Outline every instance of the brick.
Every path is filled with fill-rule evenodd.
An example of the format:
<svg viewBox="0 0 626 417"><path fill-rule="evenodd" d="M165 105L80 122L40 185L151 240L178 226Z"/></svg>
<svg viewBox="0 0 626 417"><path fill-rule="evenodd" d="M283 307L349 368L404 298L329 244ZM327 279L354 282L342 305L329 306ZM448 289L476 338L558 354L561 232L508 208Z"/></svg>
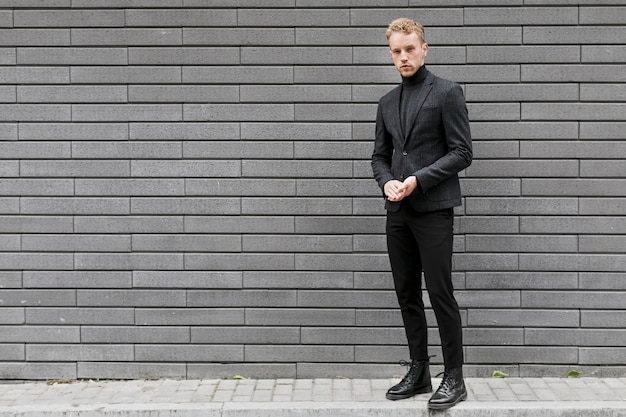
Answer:
<svg viewBox="0 0 626 417"><path fill-rule="evenodd" d="M9 308L0 308L0 323L4 325L10 325L25 324L25 309L23 308L7 307Z"/></svg>
<svg viewBox="0 0 626 417"><path fill-rule="evenodd" d="M15 177L19 176L19 162L17 161L2 161L0 164L0 177Z"/></svg>
<svg viewBox="0 0 626 417"><path fill-rule="evenodd" d="M128 102L206 102L207 100L218 103L223 102L237 102L239 99L239 88L232 86L203 86L199 85L171 86L153 86L139 85L129 87L128 96Z"/></svg>
<svg viewBox="0 0 626 417"><path fill-rule="evenodd" d="M170 198L132 197L131 202L132 206L131 213L141 215L154 214L177 215L230 215L241 214L240 199L236 198Z"/></svg>
<svg viewBox="0 0 626 417"><path fill-rule="evenodd" d="M0 142L0 151L4 158L9 159L29 159L52 158L67 158L71 157L70 143L64 142L43 143L37 142L15 141L17 142Z"/></svg>
<svg viewBox="0 0 626 417"><path fill-rule="evenodd" d="M10 362L15 361L25 361L24 344L0 344L0 358L4 361Z"/></svg>
<svg viewBox="0 0 626 417"><path fill-rule="evenodd" d="M601 100L606 101L623 101L626 96L626 88L619 84L591 84L587 85L581 85L580 94L580 99L586 101L597 101Z"/></svg>
<svg viewBox="0 0 626 417"><path fill-rule="evenodd" d="M467 272L466 279L466 287L469 289L536 289L540 288L549 289L578 289L578 274L567 272L508 272Z"/></svg>
<svg viewBox="0 0 626 417"><path fill-rule="evenodd" d="M624 57L626 57L626 46L618 45L595 46L581 46L581 62L585 63L588 62L624 62Z"/></svg>
<svg viewBox="0 0 626 417"><path fill-rule="evenodd" d="M352 237L348 236L327 236L293 235L289 236L279 235L244 235L242 241L242 248L244 252L345 252L352 251Z"/></svg>
<svg viewBox="0 0 626 417"><path fill-rule="evenodd" d="M0 64L5 65L15 65L17 62L17 48L0 48Z"/></svg>
<svg viewBox="0 0 626 417"><path fill-rule="evenodd" d="M180 67L168 67L160 66L158 67L144 66L139 67L135 66L119 66L115 67L107 66L101 66L95 67L87 66L71 67L71 78L73 83L82 84L96 83L105 84L118 84L141 83L149 84L168 83L180 83L182 78Z"/></svg>
<svg viewBox="0 0 626 417"><path fill-rule="evenodd" d="M207 140L222 139L220 140L239 139L239 125L235 123L156 123L130 123L129 127L130 135L130 139L147 140L191 140L196 139Z"/></svg>
<svg viewBox="0 0 626 417"><path fill-rule="evenodd" d="M261 176L272 177L303 178L301 177L344 178L348 178L352 177L352 165L350 161L326 161L304 160L243 160L241 168L243 177L256 177Z"/></svg>
<svg viewBox="0 0 626 417"><path fill-rule="evenodd" d="M487 159L519 158L519 144L515 141L473 141L472 146L473 146L474 158Z"/></svg>
<svg viewBox="0 0 626 417"><path fill-rule="evenodd" d="M296 346L276 345L245 345L245 356L247 360L254 362L352 362L354 359L354 352L352 346L331 346L327 345L319 346L310 346L300 345Z"/></svg>
<svg viewBox="0 0 626 417"><path fill-rule="evenodd" d="M329 27L338 26L350 26L351 14L348 9L264 9L255 8L257 9L239 9L237 15L237 25L241 27L252 26L263 27L267 26L272 27L296 27L319 26Z"/></svg>
<svg viewBox="0 0 626 417"><path fill-rule="evenodd" d="M294 157L303 159L305 158L314 159L364 159L370 161L372 150L372 144L369 142L359 142L355 141L349 142L339 142L334 141L330 142L318 142L314 143L308 142L294 142Z"/></svg>
<svg viewBox="0 0 626 417"><path fill-rule="evenodd" d="M295 104L295 112L294 116L296 121L362 121L375 119L376 106L372 104L306 104Z"/></svg>
<svg viewBox="0 0 626 417"><path fill-rule="evenodd" d="M28 363L20 362L18 363L10 363L3 365L0 375L1 378L11 380L34 380L57 379L67 379L69 380L76 379L76 363Z"/></svg>
<svg viewBox="0 0 626 417"><path fill-rule="evenodd" d="M604 254L592 255L558 255L548 254L544 255L532 254L522 254L520 257L520 268L526 270L545 270L548 268L559 271L571 271L575 270L582 271L615 272L623 270L626 263L626 256L620 255L608 255Z"/></svg>
<svg viewBox="0 0 626 417"><path fill-rule="evenodd" d="M8 272L0 273L0 288L22 288L22 273L17 271L13 272ZM19 238L17 235L11 237L12 239Z"/></svg>
<svg viewBox="0 0 626 417"><path fill-rule="evenodd" d="M132 270L137 269L176 270L183 269L183 260L181 254L132 253L128 254L124 253L114 254L99 253L95 254L83 253L75 253L74 258L75 268L85 270Z"/></svg>
<svg viewBox="0 0 626 417"><path fill-rule="evenodd" d="M331 102L350 102L352 97L351 89L349 85L339 86L335 85L331 86L321 86L313 85L301 86L297 85L267 86L249 86L241 85L241 102L308 102L312 101Z"/></svg>
<svg viewBox="0 0 626 417"><path fill-rule="evenodd" d="M325 217L311 216L296 217L295 228L296 233L316 233L333 234L338 233L342 234L359 233L385 233L385 217L371 217L363 216L343 217L331 216Z"/></svg>
<svg viewBox="0 0 626 417"><path fill-rule="evenodd" d="M521 7L502 8L496 7L485 8L477 7L469 7L464 9L464 24L469 25L562 25L578 24L578 7Z"/></svg>
<svg viewBox="0 0 626 417"><path fill-rule="evenodd" d="M132 251L147 252L237 252L241 251L242 245L240 237L235 235L192 235L188 234L182 235L156 235L141 234L132 236Z"/></svg>
<svg viewBox="0 0 626 417"><path fill-rule="evenodd" d="M0 29L0 46L39 46L63 46L70 45L70 29L11 29Z"/></svg>
<svg viewBox="0 0 626 417"><path fill-rule="evenodd" d="M468 309L468 326L518 327L567 327L574 328L579 326L581 312L577 309L573 310L553 309L509 309L505 310L499 309L484 309Z"/></svg>
<svg viewBox="0 0 626 417"><path fill-rule="evenodd" d="M108 140L128 140L128 125L117 123L20 123L19 139L24 140L89 140L93 139Z"/></svg>
<svg viewBox="0 0 626 417"><path fill-rule="evenodd" d="M82 179L76 179L75 195L92 196L154 196L158 195L163 196L175 196L184 194L184 183L182 179Z"/></svg>
<svg viewBox="0 0 626 417"><path fill-rule="evenodd" d="M299 84L327 84L331 82L335 84L341 83L345 84L352 83L396 83L399 81L397 72L392 66L388 65L383 67L379 66L304 66L294 68L294 81Z"/></svg>
<svg viewBox="0 0 626 417"><path fill-rule="evenodd" d="M183 111L180 104L131 104L119 105L97 104L76 104L72 106L72 121L110 121L114 122L127 121L182 121Z"/></svg>
<svg viewBox="0 0 626 417"><path fill-rule="evenodd" d="M113 345L91 345L83 344L79 345L61 344L34 344L30 345L26 345L26 360L31 361L70 362L83 361L133 361L135 355L132 345L125 345L121 344Z"/></svg>
<svg viewBox="0 0 626 417"><path fill-rule="evenodd" d="M291 198L275 197L271 198L255 197L243 198L242 205L242 214L249 215L333 215L350 214L350 208L343 199L313 198Z"/></svg>
<svg viewBox="0 0 626 417"><path fill-rule="evenodd" d="M185 218L185 233L273 233L294 233L294 222L293 217L273 216L265 216L261 217L249 216L223 216L218 215L210 217L204 216L190 216Z"/></svg>
<svg viewBox="0 0 626 417"><path fill-rule="evenodd" d="M130 291L126 290L119 290L79 289L77 292L77 306L82 307L182 307L185 303L185 295L183 290L146 290L134 289Z"/></svg>
<svg viewBox="0 0 626 417"><path fill-rule="evenodd" d="M270 64L279 65L296 65L315 64L319 65L330 64L352 64L352 49L348 47L292 47L286 48L282 47L262 46L245 46L241 48L241 64L256 65Z"/></svg>
<svg viewBox="0 0 626 417"><path fill-rule="evenodd" d="M24 160L20 162L20 174L24 177L101 177L130 176L131 170L128 161L105 161L83 160L52 161L38 160Z"/></svg>
<svg viewBox="0 0 626 417"><path fill-rule="evenodd" d="M622 365L626 356L626 350L622 347L617 348L613 347L609 348L597 347L595 348L580 348L579 359L579 363L585 365L594 365L600 363L610 365Z"/></svg>
<svg viewBox="0 0 626 417"><path fill-rule="evenodd" d="M131 166L130 175L134 177L166 177L170 178L183 177L212 177L216 178L223 177L240 177L242 173L239 161L219 160L177 160L173 161L153 160L136 160L131 162Z"/></svg>
<svg viewBox="0 0 626 417"><path fill-rule="evenodd" d="M216 344L300 344L300 329L297 327L261 327L248 326L244 327L191 327L191 343L207 344L205 343Z"/></svg>
<svg viewBox="0 0 626 417"><path fill-rule="evenodd" d="M180 142L128 142L124 141L108 142L88 141L90 142L72 142L71 154L74 158L81 159L129 159L176 159L182 157L182 146Z"/></svg>
<svg viewBox="0 0 626 417"><path fill-rule="evenodd" d="M155 29L149 28L96 28L82 29L71 29L72 44L82 46L82 45L93 46L136 46L181 45L183 37L183 33L182 29L177 29L159 28Z"/></svg>
<svg viewBox="0 0 626 417"><path fill-rule="evenodd" d="M580 7L580 24L590 25L599 24L603 25L608 24L623 24L626 19L623 8L619 7Z"/></svg>
<svg viewBox="0 0 626 417"><path fill-rule="evenodd" d="M132 284L134 288L231 288L242 288L242 272L220 272L172 271L133 271Z"/></svg>
<svg viewBox="0 0 626 417"><path fill-rule="evenodd" d="M144 327L128 326L124 327L118 326L81 326L80 331L81 342L85 344L92 343L107 343L118 344L129 343L144 344L167 343L184 343L190 341L190 331L188 327Z"/></svg>
<svg viewBox="0 0 626 417"><path fill-rule="evenodd" d="M131 288L131 274L127 272L121 272L107 271L105 272L95 271L24 271L23 288L127 288Z"/></svg>
<svg viewBox="0 0 626 417"><path fill-rule="evenodd" d="M525 335L524 337L526 344L541 346L597 346L599 340L602 340L603 345L610 346L621 347L625 345L624 336L624 332L616 329L561 329L547 328L545 329L525 329Z"/></svg>
<svg viewBox="0 0 626 417"><path fill-rule="evenodd" d="M623 44L626 37L626 32L622 26L572 26L550 27L528 26L524 28L523 33L524 43L531 44L543 44L548 38L552 44L599 44Z"/></svg>
<svg viewBox="0 0 626 417"><path fill-rule="evenodd" d="M355 313L354 309L326 309L314 309L316 308L306 309L299 308L295 309L283 308L278 309L272 308L246 308L246 317L245 321L246 325L262 325L289 326L293 325L300 326L339 326L343 325L347 326L355 324Z"/></svg>
<svg viewBox="0 0 626 417"><path fill-rule="evenodd" d="M336 327L332 328L310 327L302 329L302 344L308 344L337 345L343 344L358 345L402 345L406 344L406 336L403 328L394 328L374 327L370 328L362 327L357 328L351 327Z"/></svg>
<svg viewBox="0 0 626 417"><path fill-rule="evenodd" d="M342 272L311 272L305 271L301 272L293 271L243 271L243 288L333 288L353 288L353 275L350 271Z"/></svg>
<svg viewBox="0 0 626 417"><path fill-rule="evenodd" d="M185 254L185 268L193 270L287 270L293 269L294 264L293 255L287 254L238 254Z"/></svg>
<svg viewBox="0 0 626 417"><path fill-rule="evenodd" d="M14 232L19 233L72 233L72 219L68 216L59 216L55 217L51 216L0 216L0 230L4 233L10 233Z"/></svg>
<svg viewBox="0 0 626 417"><path fill-rule="evenodd" d="M348 140L352 139L352 125L348 122L343 123L241 123L241 138L260 140L266 139L275 140L304 140L308 139L321 140Z"/></svg>
<svg viewBox="0 0 626 417"><path fill-rule="evenodd" d="M397 298L394 291L368 291L366 292L354 290L301 290L298 295L298 307L305 307L320 308L327 307L331 308L340 306L346 308L397 308Z"/></svg>
<svg viewBox="0 0 626 417"><path fill-rule="evenodd" d="M16 140L18 135L17 124L18 123L0 123L0 139L4 140L9 139Z"/></svg>
<svg viewBox="0 0 626 417"><path fill-rule="evenodd" d="M425 23L428 22L428 27L439 26L461 26L463 23L463 10L460 8L448 8L444 9L434 8L430 9L422 8L418 10L388 8L394 6L388 4L386 8L369 9L367 8L356 8L351 10L351 25L356 26L372 26L380 28L385 28L389 23L400 15L405 17L412 18Z"/></svg>
<svg viewBox="0 0 626 417"><path fill-rule="evenodd" d="M493 346L497 345L501 346L510 345L523 345L524 337L524 329L479 329L469 328L463 330L463 344L466 346L482 346L486 345Z"/></svg>
<svg viewBox="0 0 626 417"><path fill-rule="evenodd" d="M533 46L484 46L476 47L471 45L467 47L467 63L550 63L554 62L565 63L577 63L581 61L581 53L579 46L560 46L556 45L546 46L537 45ZM429 52L428 58L431 58Z"/></svg>
<svg viewBox="0 0 626 417"><path fill-rule="evenodd" d="M557 196L569 196L592 197L602 196L611 197L623 196L626 189L626 182L620 179L553 179L549 180L541 179L522 179L522 194L525 196L540 196L544 195Z"/></svg>
<svg viewBox="0 0 626 417"><path fill-rule="evenodd" d="M287 104L184 104L184 121L191 121L261 121L265 120L282 121L287 121L294 120L294 109L293 105Z"/></svg>
<svg viewBox="0 0 626 417"><path fill-rule="evenodd" d="M18 27L89 27L93 26L100 27L120 27L125 25L123 10L14 10L13 26Z"/></svg>
<svg viewBox="0 0 626 417"><path fill-rule="evenodd" d="M219 67L215 66L209 67L203 66L199 67L193 66L186 66L182 68L182 83L194 83L201 84L206 83L229 84L235 83L248 84L252 83L271 84L282 84L294 82L293 67L277 67L279 66L267 67L246 66L238 67Z"/></svg>
<svg viewBox="0 0 626 417"><path fill-rule="evenodd" d="M578 252L578 238L575 236L568 236L516 235L467 235L465 250L469 252L569 252Z"/></svg>
<svg viewBox="0 0 626 417"><path fill-rule="evenodd" d="M194 307L205 307L209 306L216 307L294 307L296 304L296 291L292 290L212 290L208 291L202 290L189 290L187 293L187 305Z"/></svg>
<svg viewBox="0 0 626 417"><path fill-rule="evenodd" d="M239 48L233 47L130 47L128 50L128 63L132 65L235 65L240 63L240 53Z"/></svg>
<svg viewBox="0 0 626 417"><path fill-rule="evenodd" d="M487 121L494 122L503 121L519 121L521 113L520 104L516 103L501 103L497 104L491 103L470 103L467 104L470 121Z"/></svg>
<svg viewBox="0 0 626 417"><path fill-rule="evenodd" d="M499 122L489 121L487 122L471 122L471 126L472 136L474 140L481 139L545 139L550 138L553 142L558 139L578 139L578 123L574 122L553 122L549 121L543 122Z"/></svg>
<svg viewBox="0 0 626 417"><path fill-rule="evenodd" d="M128 98L127 88L122 86L99 87L93 86L18 86L17 91L17 101L23 103L62 103L85 102L97 103L100 102L115 102L122 103L127 102Z"/></svg>
<svg viewBox="0 0 626 417"><path fill-rule="evenodd" d="M468 102L533 101L567 101L578 100L579 96L579 86L575 84L535 84L525 83L516 85L508 84L479 84L466 86L466 97Z"/></svg>
<svg viewBox="0 0 626 417"><path fill-rule="evenodd" d="M125 65L129 64L128 53L126 48L107 48L53 47L42 48L38 47L17 47L16 63L20 65Z"/></svg>
<svg viewBox="0 0 626 417"><path fill-rule="evenodd" d="M560 142L550 141L543 142L537 141L525 142L520 143L520 153L522 157L532 158L553 157L587 159L598 159L603 158L607 159L618 158L622 153L622 149L626 150L626 144L621 142L605 141L599 143L592 141L582 142L564 141ZM581 161L581 163L587 164L594 163L593 161ZM598 171L604 176L605 170Z"/></svg>
<svg viewBox="0 0 626 417"><path fill-rule="evenodd" d="M3 103L15 103L17 100L17 95L16 88L12 86L2 86L4 87L0 87L0 102Z"/></svg>
<svg viewBox="0 0 626 417"><path fill-rule="evenodd" d="M624 213L624 207L626 207L626 199L614 198L584 198L580 200L580 215L608 215L612 214L617 215Z"/></svg>
<svg viewBox="0 0 626 417"><path fill-rule="evenodd" d="M190 326L193 325L242 325L244 322L244 308L196 308L190 309L186 308L140 308L134 309L135 314L136 325L152 326L167 325L167 326L178 325Z"/></svg>
<svg viewBox="0 0 626 417"><path fill-rule="evenodd" d="M237 21L238 11L234 9L140 9L130 9L125 11L125 26L130 27L136 26L141 27L167 27L171 26L176 27L192 26L196 27L207 26L237 26Z"/></svg>
<svg viewBox="0 0 626 417"><path fill-rule="evenodd" d="M0 326L0 335L4 343L80 343L80 328L77 326L14 326Z"/></svg>
<svg viewBox="0 0 626 417"><path fill-rule="evenodd" d="M26 251L34 251L45 252L49 251L60 252L73 252L77 251L86 252L125 252L130 251L131 247L130 236L90 235L47 235L43 236L37 235L22 235L22 245L21 250Z"/></svg>
<svg viewBox="0 0 626 417"><path fill-rule="evenodd" d="M239 141L235 142L213 141L187 141L183 143L183 157L188 158L235 159L243 158L246 159L260 159L271 158L290 159L294 158L294 145L292 142L282 141L278 142L274 141Z"/></svg>
<svg viewBox="0 0 626 417"><path fill-rule="evenodd" d="M623 273L602 273L592 272L588 273L582 272L580 275L580 283L579 285L580 289L589 289L612 290L622 290L626 289Z"/></svg>
<svg viewBox="0 0 626 417"><path fill-rule="evenodd" d="M57 290L53 289L37 290L7 289L3 291L3 306L22 307L67 307L76 305L76 291L72 290ZM10 269L3 265L3 269ZM45 269L53 269L51 266ZM30 269L23 267L22 269Z"/></svg>
<svg viewBox="0 0 626 417"><path fill-rule="evenodd" d="M70 121L72 116L71 113L70 105L35 104L0 104L0 112L4 115L2 120L7 121L46 122L51 121Z"/></svg>
<svg viewBox="0 0 626 417"><path fill-rule="evenodd" d="M100 378L107 379L115 379L117 378L130 380L137 379L156 379L163 378L182 379L187 376L186 369L186 365L182 364L158 363L129 363L123 362L119 363L105 362L81 362L76 365L76 374L78 379L96 379Z"/></svg>
<svg viewBox="0 0 626 417"><path fill-rule="evenodd" d="M620 248L624 248L626 243L626 236L581 236L580 241L580 252L605 253L619 253L624 251Z"/></svg>
<svg viewBox="0 0 626 417"><path fill-rule="evenodd" d="M579 175L578 161L574 160L569 161L565 160L495 160L475 160L470 167L466 168L466 173L471 177L495 177L499 178L514 177L523 177L527 178L532 177L575 177Z"/></svg>
<svg viewBox="0 0 626 417"><path fill-rule="evenodd" d="M543 233L554 233L597 234L601 233L608 234L613 234L622 233L626 224L622 224L625 219L611 219L603 217L560 217L535 216L531 217L520 217L520 231L523 233L539 233L540 230Z"/></svg>
<svg viewBox="0 0 626 417"><path fill-rule="evenodd" d="M244 355L242 345L199 345L195 346L183 344L185 345L140 345L136 346L135 351L136 360L140 362L165 362L169 361L174 362L191 362L206 361L208 357L212 361L223 362L243 361Z"/></svg>
<svg viewBox="0 0 626 417"><path fill-rule="evenodd" d="M601 81L610 82L623 82L626 78L626 66L610 65L593 65L589 64L585 65L522 65L522 71L521 73L522 81L528 81L571 82L597 82Z"/></svg>
<svg viewBox="0 0 626 417"><path fill-rule="evenodd" d="M360 271L385 271L389 269L387 256L380 254L371 254L365 255L357 253L353 254L296 254L296 269L301 270L334 270L343 271L347 270Z"/></svg>
<svg viewBox="0 0 626 417"><path fill-rule="evenodd" d="M183 28L182 45L228 46L267 45L275 46L278 45L294 45L294 28L233 28L226 31L222 29L210 28Z"/></svg>
<svg viewBox="0 0 626 417"><path fill-rule="evenodd" d="M554 291L550 292L528 291L524 291L522 297L522 306L525 308L534 308L549 305L553 308L569 308L575 305L576 308L587 309L595 309L602 310L619 309L623 293L619 292L603 292L597 291L593 292L583 291Z"/></svg>
<svg viewBox="0 0 626 417"><path fill-rule="evenodd" d="M499 253L493 254L466 254L456 254L453 258L453 266L456 271L480 271L503 270L510 271L519 269L518 256L513 254L503 254Z"/></svg>
<svg viewBox="0 0 626 417"><path fill-rule="evenodd" d="M47 215L54 214L60 215L65 214L83 214L81 215L98 214L103 215L126 214L130 214L130 204L128 199L120 198L54 198L24 197L20 199L20 212L24 214L43 214Z"/></svg>
<svg viewBox="0 0 626 417"><path fill-rule="evenodd" d="M623 328L626 321L626 312L622 310L610 310L606 311L597 310L593 311L581 311L581 327L606 328Z"/></svg>
<svg viewBox="0 0 626 417"><path fill-rule="evenodd" d="M580 161L580 173L581 177L620 177L625 172L626 166L626 161L620 160L595 160L591 161ZM614 149L614 153L618 151L618 149Z"/></svg>
<svg viewBox="0 0 626 417"><path fill-rule="evenodd" d="M524 363L535 363L537 357L541 357L542 363L555 364L574 364L578 362L578 347L532 347L528 346L520 347L516 346L500 347L481 347L466 347L466 354L467 361L478 363L498 363L502 364L511 363L519 364Z"/></svg>
<svg viewBox="0 0 626 417"><path fill-rule="evenodd" d="M521 192L521 184L519 179L482 179L462 178L461 183L462 191L464 195L474 197L505 197L520 196Z"/></svg>

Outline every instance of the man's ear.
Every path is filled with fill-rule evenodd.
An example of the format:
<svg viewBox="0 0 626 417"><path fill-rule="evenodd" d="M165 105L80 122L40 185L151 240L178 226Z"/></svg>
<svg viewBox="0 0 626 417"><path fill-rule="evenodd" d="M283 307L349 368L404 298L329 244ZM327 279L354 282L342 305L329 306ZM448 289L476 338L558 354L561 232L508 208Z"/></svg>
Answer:
<svg viewBox="0 0 626 417"><path fill-rule="evenodd" d="M428 51L429 47L427 43L425 43L422 45L424 56L426 56Z"/></svg>

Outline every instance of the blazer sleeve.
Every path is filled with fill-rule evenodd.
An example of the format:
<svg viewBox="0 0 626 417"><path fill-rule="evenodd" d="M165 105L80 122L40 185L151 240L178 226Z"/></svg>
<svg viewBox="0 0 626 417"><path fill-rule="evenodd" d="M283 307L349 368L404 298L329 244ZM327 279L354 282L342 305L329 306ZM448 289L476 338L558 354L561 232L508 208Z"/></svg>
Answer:
<svg viewBox="0 0 626 417"><path fill-rule="evenodd" d="M421 188L424 192L461 171L470 165L473 157L470 127L468 113L461 86L453 82L445 95L442 107L441 117L447 146L447 152L432 164L416 171L413 175L415 175Z"/></svg>
<svg viewBox="0 0 626 417"><path fill-rule="evenodd" d="M383 107L379 101L376 120L374 151L373 151L371 163L374 177L382 191L386 183L394 178L391 167L393 152L393 144L391 135L386 128L382 112L383 112Z"/></svg>

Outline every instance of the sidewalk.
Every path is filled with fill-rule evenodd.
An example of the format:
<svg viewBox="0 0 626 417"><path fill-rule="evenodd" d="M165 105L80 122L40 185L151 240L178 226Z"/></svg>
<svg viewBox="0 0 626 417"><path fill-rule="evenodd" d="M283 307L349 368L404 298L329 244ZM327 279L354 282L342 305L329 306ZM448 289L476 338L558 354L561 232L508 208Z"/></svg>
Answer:
<svg viewBox="0 0 626 417"><path fill-rule="evenodd" d="M122 381L82 381L66 383L52 383L0 384L0 417L192 417L376 417L417 417L433 415L445 416L498 417L514 416L519 417L609 417L626 416L626 378L588 378L572 379L550 378L466 378L469 399L448 411L428 411L426 404L430 394L424 394L402 401L385 400L385 391L399 379L312 379L242 380L144 380ZM433 378L434 389L438 386L440 379Z"/></svg>

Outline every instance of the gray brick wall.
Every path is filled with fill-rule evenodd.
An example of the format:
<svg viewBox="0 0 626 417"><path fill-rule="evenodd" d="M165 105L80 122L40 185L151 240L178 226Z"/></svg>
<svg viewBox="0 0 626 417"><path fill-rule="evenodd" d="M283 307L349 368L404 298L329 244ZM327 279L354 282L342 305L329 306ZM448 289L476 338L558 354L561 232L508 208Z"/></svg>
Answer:
<svg viewBox="0 0 626 417"><path fill-rule="evenodd" d="M463 174L464 205L456 210L454 280L462 313L468 376L485 376L497 369L516 376L563 375L574 368L586 375L626 376L626 135L626 6L562 0L471 1L445 0L264 0L260 1L158 0L0 0L0 371L0 380L96 378L331 377L387 377L404 372L397 362L408 357L385 250L383 204L370 170L376 101L400 80L387 52L383 28L395 17L408 16L423 21L431 49L426 63L433 72L461 83L466 93L475 147L475 162ZM435 318L429 309L430 337L436 368L442 364Z"/></svg>

